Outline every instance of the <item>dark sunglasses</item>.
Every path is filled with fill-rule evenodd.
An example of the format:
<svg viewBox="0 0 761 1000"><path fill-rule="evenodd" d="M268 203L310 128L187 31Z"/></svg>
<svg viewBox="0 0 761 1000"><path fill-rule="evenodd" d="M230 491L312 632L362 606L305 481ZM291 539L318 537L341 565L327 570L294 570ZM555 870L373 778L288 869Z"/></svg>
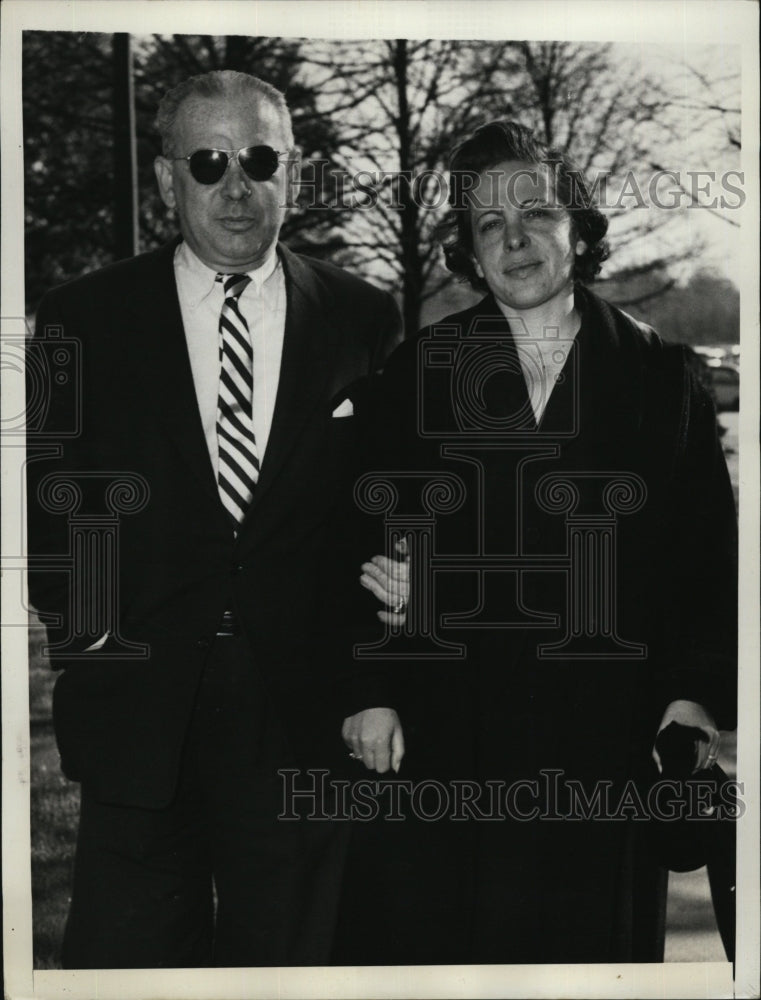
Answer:
<svg viewBox="0 0 761 1000"><path fill-rule="evenodd" d="M257 145L236 150L200 149L185 157L172 157L173 160L184 160L188 161L191 174L196 181L205 185L215 184L223 177L231 160L235 159L248 177L255 181L265 181L272 177L278 168L281 156L287 155L287 152L278 151L266 145Z"/></svg>

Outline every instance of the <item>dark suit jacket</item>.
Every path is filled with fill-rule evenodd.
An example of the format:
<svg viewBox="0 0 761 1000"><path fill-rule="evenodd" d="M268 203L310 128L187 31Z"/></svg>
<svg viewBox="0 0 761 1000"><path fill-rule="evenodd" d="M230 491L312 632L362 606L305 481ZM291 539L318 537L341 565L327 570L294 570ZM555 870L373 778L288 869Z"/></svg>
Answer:
<svg viewBox="0 0 761 1000"><path fill-rule="evenodd" d="M40 613L57 615L60 624L47 629L52 645L74 635L74 654L62 660L51 650L52 666L65 668L55 688L54 717L64 771L106 801L158 807L170 799L201 668L223 611L233 609L242 624L270 698L290 737L293 763L316 767L340 747L341 713L358 704L344 704L317 641L332 583L331 549L337 496L350 487L359 442L364 385L398 338L401 320L391 296L335 267L279 249L286 276L287 310L282 364L272 428L252 506L236 540L222 511L200 420L173 273L174 245L120 262L49 292L39 306L36 342L57 326L80 344L81 371L62 385L51 379L47 424L62 427L68 412L81 402L81 431L75 439L61 439L62 455L54 460L29 452L29 505L30 599ZM67 473L84 493L76 516L108 514L102 473L137 475L148 495L142 509L120 515L116 571L118 627L122 641L148 645L150 652L143 660L115 655L112 637L99 652L78 653L94 641L86 620L100 596L80 580L78 591L64 571L45 569L46 557L70 553L69 518L40 501L40 487L48 474ZM333 418L332 412L347 396L355 402L355 417Z"/></svg>

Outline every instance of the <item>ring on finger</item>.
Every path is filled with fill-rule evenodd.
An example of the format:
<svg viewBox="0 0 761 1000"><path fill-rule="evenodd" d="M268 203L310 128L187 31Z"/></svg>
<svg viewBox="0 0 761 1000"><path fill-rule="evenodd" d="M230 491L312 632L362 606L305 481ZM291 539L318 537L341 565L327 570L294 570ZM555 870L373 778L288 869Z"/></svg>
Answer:
<svg viewBox="0 0 761 1000"><path fill-rule="evenodd" d="M405 598L401 598L391 609L392 613L399 614L406 610L407 605L407 601Z"/></svg>

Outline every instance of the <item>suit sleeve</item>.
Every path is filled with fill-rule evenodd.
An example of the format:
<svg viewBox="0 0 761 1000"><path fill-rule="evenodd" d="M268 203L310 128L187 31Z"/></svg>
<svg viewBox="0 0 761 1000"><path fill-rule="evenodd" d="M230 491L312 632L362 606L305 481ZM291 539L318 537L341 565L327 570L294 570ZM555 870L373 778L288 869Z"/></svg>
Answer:
<svg viewBox="0 0 761 1000"><path fill-rule="evenodd" d="M327 618L332 624L330 642L335 669L335 704L342 719L365 709L376 707L394 707L393 677L388 664L381 660L367 659L357 654L356 647L377 642L382 638L384 627L376 616L382 605L360 585L361 564L384 551L384 517L371 514L361 508L358 497L358 488L364 477L389 467L389 457L394 451L395 429L399 416L393 401L400 387L392 375L402 336L401 317L393 299L387 295L380 317L370 371L358 412L361 427L360 444L351 485L340 501L336 537L339 541L337 556L340 565L335 592Z"/></svg>
<svg viewBox="0 0 761 1000"><path fill-rule="evenodd" d="M81 450L82 424L82 344L66 319L60 295L53 293L43 299L37 312L34 337L27 347L26 371L27 379L27 549L29 560L28 584L30 601L33 607L44 616L57 616L59 624L48 623L48 636L51 641L66 634L70 592L68 576L59 561L68 554L68 519L66 513L54 510L50 500L51 475L61 476L76 471ZM60 365L61 351L65 352L66 364Z"/></svg>

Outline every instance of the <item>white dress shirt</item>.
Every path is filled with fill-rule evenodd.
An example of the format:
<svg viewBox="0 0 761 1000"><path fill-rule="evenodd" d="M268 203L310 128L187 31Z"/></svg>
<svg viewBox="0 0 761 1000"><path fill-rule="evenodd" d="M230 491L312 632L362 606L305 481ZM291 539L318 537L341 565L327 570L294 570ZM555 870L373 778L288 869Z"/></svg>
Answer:
<svg viewBox="0 0 761 1000"><path fill-rule="evenodd" d="M206 266L183 240L175 251L174 262L175 277L197 400L215 478L218 472L217 407L220 371L219 321L224 299L222 283L215 281L217 272ZM270 432L279 380L285 327L286 305L285 279L281 262L274 248L261 267L247 273L252 280L239 297L239 308L249 327L253 350L253 417L259 463L263 462Z"/></svg>

